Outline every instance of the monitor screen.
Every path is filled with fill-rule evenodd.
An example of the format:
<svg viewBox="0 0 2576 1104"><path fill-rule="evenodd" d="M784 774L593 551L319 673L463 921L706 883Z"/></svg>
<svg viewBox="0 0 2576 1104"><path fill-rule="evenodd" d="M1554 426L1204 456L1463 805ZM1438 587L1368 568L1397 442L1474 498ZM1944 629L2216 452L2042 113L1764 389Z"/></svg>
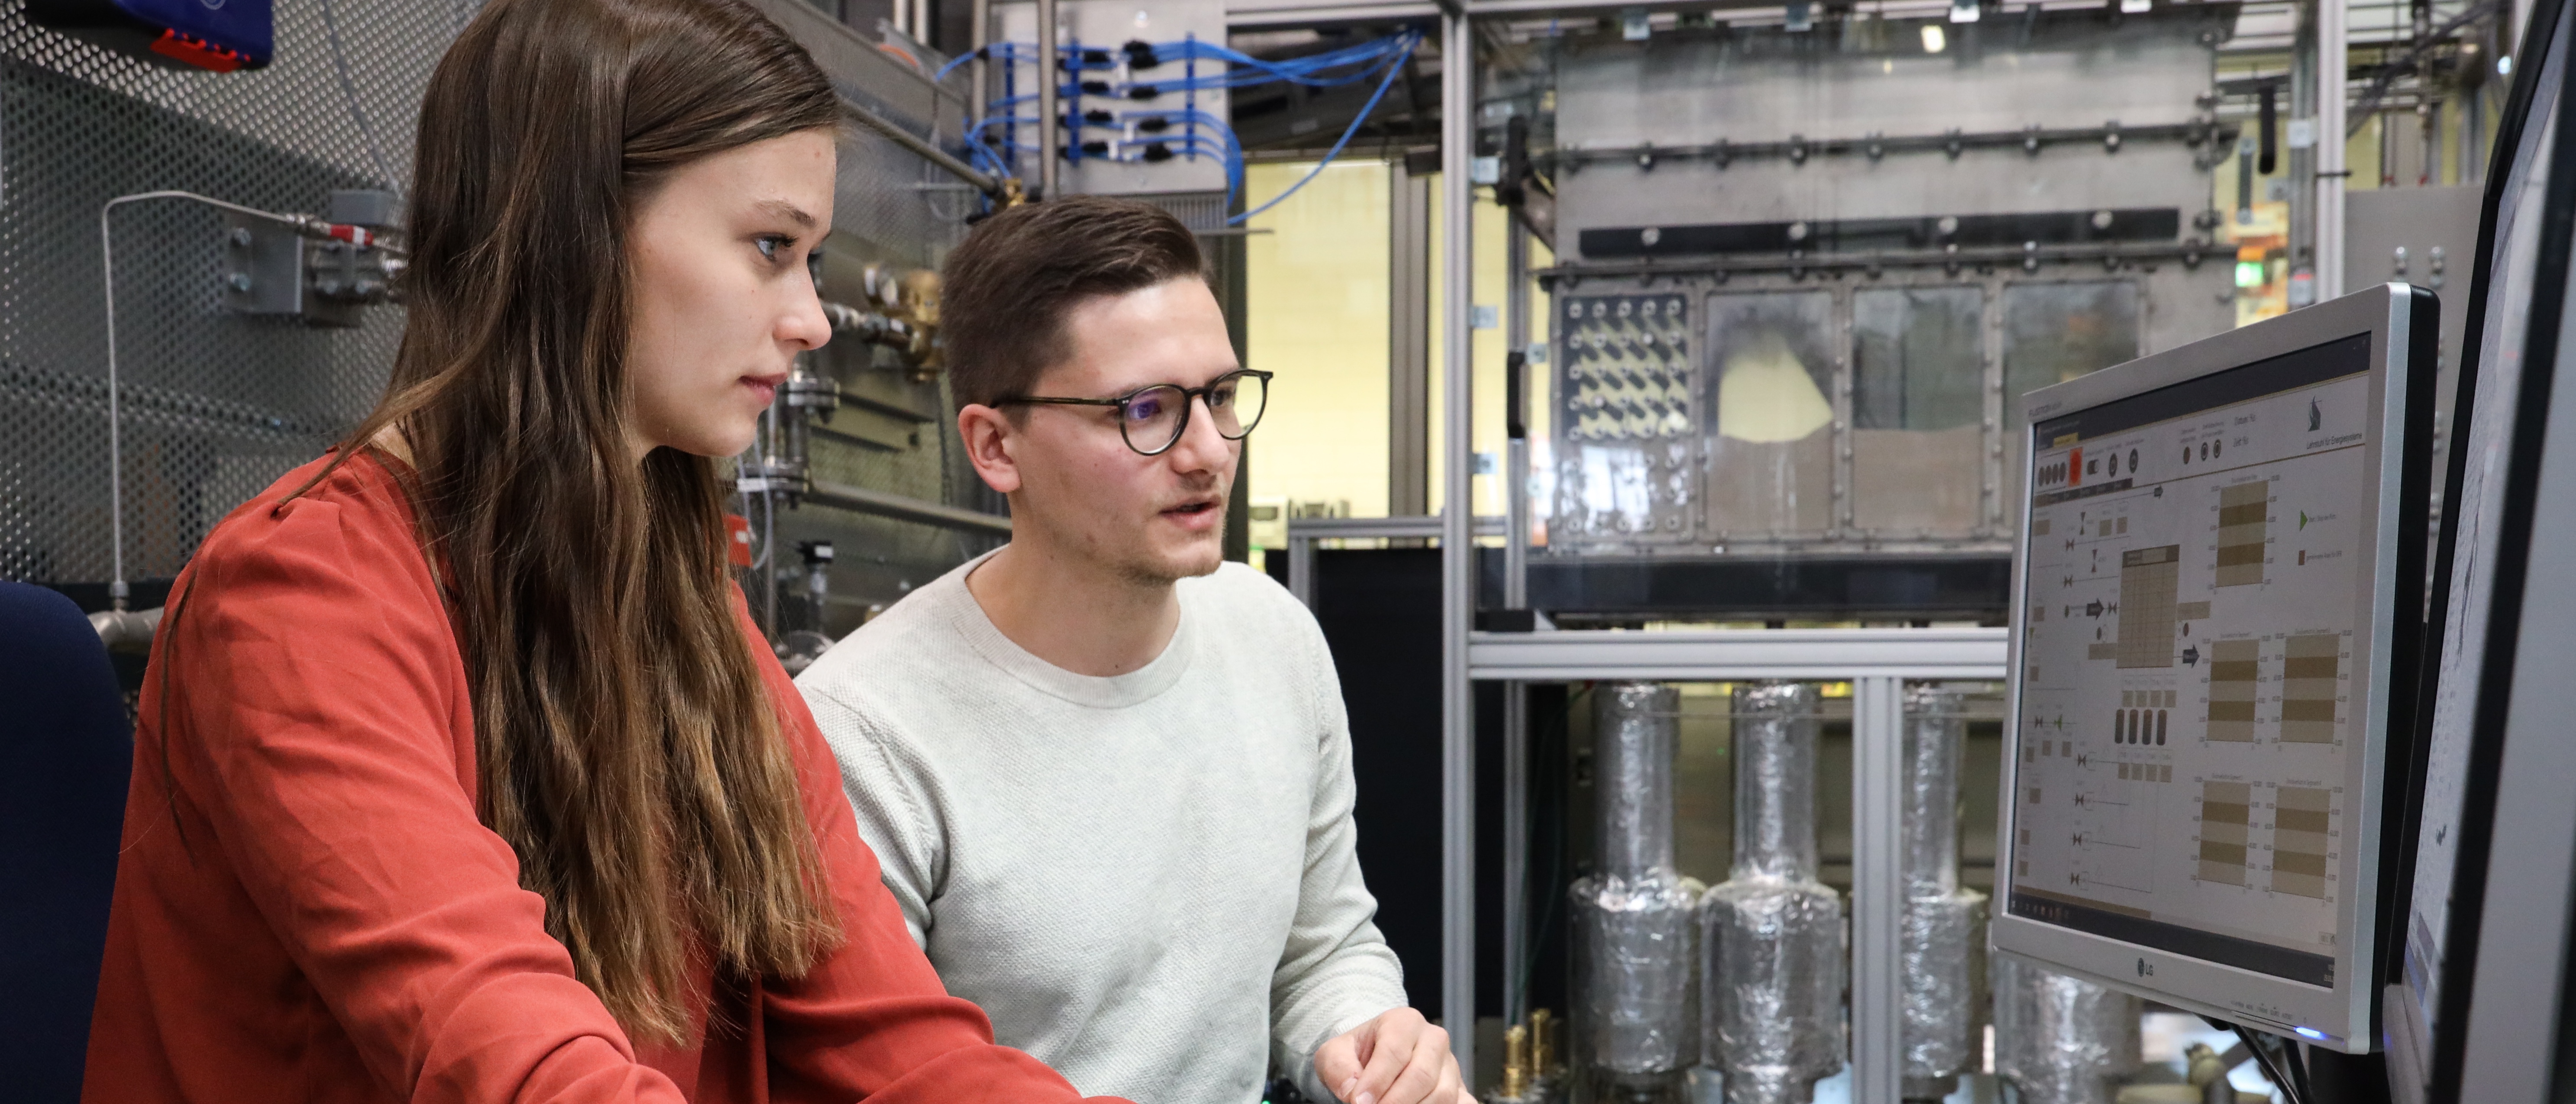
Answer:
<svg viewBox="0 0 2576 1104"><path fill-rule="evenodd" d="M2471 770L2477 708L2488 687L2484 683L2505 503L2505 470L2515 448L2513 396L2523 387L2525 321L2532 309L2546 220L2543 211L2567 59L2561 15L2545 7L2537 16L2525 52L2531 77L2514 92L2519 109L2499 135L2486 258L2471 306L2480 316L2467 358L2458 439L2453 445L2442 563L2437 563L2440 638L2428 657L2434 681L2427 700L2419 823L2415 832L2413 880L2400 931L2402 952L2387 1017L2393 1081L2400 1101L2420 1100L2426 1083L2435 1076L2433 1039L2463 1006L2465 993L2445 993L2448 961L2475 931L2453 932L2458 893L2476 894L2484 882L2486 854L2462 849L2487 810L2471 807L2471 790L2494 785ZM2455 1078L2459 1054L2452 1047L2442 1075Z"/></svg>
<svg viewBox="0 0 2576 1104"><path fill-rule="evenodd" d="M2398 616L2392 576L2397 554L2394 468L2405 432L2387 388L2411 353L2404 321L2423 293L2383 287L2033 395L2015 676L2015 733L1998 946L2202 1011L2343 1047L2368 1046L2368 1004L2353 998L2372 969L2379 868L2385 669Z"/></svg>

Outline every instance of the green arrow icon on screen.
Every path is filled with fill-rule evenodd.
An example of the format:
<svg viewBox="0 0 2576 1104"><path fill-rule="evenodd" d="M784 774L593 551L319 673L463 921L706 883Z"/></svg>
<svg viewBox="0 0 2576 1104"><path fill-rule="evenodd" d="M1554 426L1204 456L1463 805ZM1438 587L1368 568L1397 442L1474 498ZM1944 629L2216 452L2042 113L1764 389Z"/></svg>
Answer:
<svg viewBox="0 0 2576 1104"><path fill-rule="evenodd" d="M2301 511L2299 517L2299 527L2302 531L2309 520L2308 515Z"/></svg>

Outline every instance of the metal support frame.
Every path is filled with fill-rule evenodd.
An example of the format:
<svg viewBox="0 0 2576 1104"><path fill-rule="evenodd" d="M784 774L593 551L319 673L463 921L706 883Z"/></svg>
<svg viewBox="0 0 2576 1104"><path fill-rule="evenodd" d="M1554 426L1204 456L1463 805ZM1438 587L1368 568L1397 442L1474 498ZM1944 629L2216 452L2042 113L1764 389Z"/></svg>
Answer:
<svg viewBox="0 0 2576 1104"><path fill-rule="evenodd" d="M1475 678L1519 683L1610 680L1709 681L1780 679L1851 681L1854 697L1852 956L1851 990L1853 1095L1855 1101L1894 1101L1900 1096L1903 1067L1901 1000L1903 682L1910 680L2001 680L2008 669L2007 629L1720 630L1679 632L1542 631L1529 633L1474 633L1470 639L1470 673Z"/></svg>
<svg viewBox="0 0 2576 1104"><path fill-rule="evenodd" d="M1425 541L1442 537L1440 517L1418 515L1380 518L1333 518L1293 519L1288 524L1289 588L1293 596L1311 607L1313 601L1314 555L1318 540L1390 540ZM1504 533L1504 518L1485 516L1474 519L1473 535L1480 537L1498 536Z"/></svg>
<svg viewBox="0 0 2576 1104"><path fill-rule="evenodd" d="M1442 113L1443 327L1445 491L1441 512L1443 765L1442 990L1440 1008L1460 1070L1471 1085L1475 1068L1474 719L1467 650L1475 602L1475 550L1470 536L1472 510L1472 190L1470 160L1473 154L1476 48L1470 16L1461 8L1442 15Z"/></svg>
<svg viewBox="0 0 2576 1104"><path fill-rule="evenodd" d="M1503 607L1510 610L1527 609L1529 446L1526 431L1531 366L1526 361L1530 330L1530 232L1518 217L1509 217L1506 230L1506 281L1504 330L1508 352L1506 368L1517 376L1507 383L1506 450L1501 478L1505 480L1505 551ZM1503 693L1502 864L1502 1012L1506 1027L1524 1020L1522 970L1527 948L1528 879L1529 710L1526 683L1506 683Z"/></svg>
<svg viewBox="0 0 2576 1104"><path fill-rule="evenodd" d="M2314 226L2316 303L2330 302L2344 294L2346 190L2349 171L2346 159L2346 125L2349 21L2348 0L2317 0L2316 125Z"/></svg>
<svg viewBox="0 0 2576 1104"><path fill-rule="evenodd" d="M1400 157L1390 163L1389 252L1389 514L1402 516L1421 515L1428 512L1429 347L1427 322L1429 307L1429 181L1411 175Z"/></svg>
<svg viewBox="0 0 2576 1104"><path fill-rule="evenodd" d="M1038 198L1056 199L1059 178L1061 107L1058 96L1062 71L1058 55L1058 0L1035 0L1037 29L1037 92L1039 113L1038 172Z"/></svg>
<svg viewBox="0 0 2576 1104"><path fill-rule="evenodd" d="M1853 679L1854 735L1852 744L1853 890L1849 901L1852 983L1849 997L1853 1101L1893 1101L1900 1098L1903 1078L1901 916L1904 908L1902 870L1902 679L1881 674Z"/></svg>

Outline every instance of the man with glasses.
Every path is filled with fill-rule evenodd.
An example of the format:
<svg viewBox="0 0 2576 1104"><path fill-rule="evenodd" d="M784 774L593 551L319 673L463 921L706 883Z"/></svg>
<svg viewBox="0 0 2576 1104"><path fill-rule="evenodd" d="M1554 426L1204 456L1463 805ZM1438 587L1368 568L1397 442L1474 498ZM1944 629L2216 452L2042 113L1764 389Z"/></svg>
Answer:
<svg viewBox="0 0 2576 1104"><path fill-rule="evenodd" d="M1239 366L1192 233L1162 210L1134 201L1073 197L1007 209L981 223L944 266L941 324L964 450L981 478L1011 502L1012 541L915 591L828 652L797 680L838 757L859 824L912 931L949 987L990 1014L998 1040L1046 1060L1086 1092L1153 1102L1255 1102L1272 1067L1296 1077L1310 1097L1358 1104L1464 1101L1446 1035L1410 1007L1354 855L1349 735L1333 664L1311 615L1268 577L1221 559L1222 526L1243 442L1262 416L1271 374Z"/></svg>

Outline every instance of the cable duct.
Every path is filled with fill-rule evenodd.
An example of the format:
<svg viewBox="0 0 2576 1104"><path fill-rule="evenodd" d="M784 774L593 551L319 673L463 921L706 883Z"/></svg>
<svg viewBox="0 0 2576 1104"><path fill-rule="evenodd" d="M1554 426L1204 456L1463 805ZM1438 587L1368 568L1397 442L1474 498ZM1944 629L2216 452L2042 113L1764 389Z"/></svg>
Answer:
<svg viewBox="0 0 2576 1104"><path fill-rule="evenodd" d="M1699 908L1706 957L1704 1054L1723 1073L1728 1104L1808 1104L1816 1081L1839 1070L1845 1062L1844 990L1845 960L1843 908L1838 894L1818 881L1814 793L1819 693L1813 684L1774 683L1738 685L1734 698L1733 738L1736 758L1735 855L1729 879L1708 891Z"/></svg>
<svg viewBox="0 0 2576 1104"><path fill-rule="evenodd" d="M1597 868L1571 887L1576 940L1575 985L1579 1059L1606 1093L1652 1093L1673 1088L1698 1058L1694 978L1698 947L1694 911L1703 887L1674 868L1672 774L1677 738L1678 691L1654 683L1616 683L1597 688L1595 775L1599 823Z"/></svg>
<svg viewBox="0 0 2576 1104"><path fill-rule="evenodd" d="M1958 1075L1981 1066L1982 1016L1971 1012L1985 1007L1976 988L1983 972L1987 896L1960 886L1958 872L1959 785L1965 729L1959 693L1937 685L1915 684L1906 691L1903 739L1903 797L1901 870L1906 897L1901 922L1903 1096L1907 1101L1939 1100L1956 1091Z"/></svg>
<svg viewBox="0 0 2576 1104"><path fill-rule="evenodd" d="M2024 1104L2113 1104L2116 1080L2140 1064L2140 1006L2136 997L2001 956L1994 962L1995 1071L2018 1087Z"/></svg>

